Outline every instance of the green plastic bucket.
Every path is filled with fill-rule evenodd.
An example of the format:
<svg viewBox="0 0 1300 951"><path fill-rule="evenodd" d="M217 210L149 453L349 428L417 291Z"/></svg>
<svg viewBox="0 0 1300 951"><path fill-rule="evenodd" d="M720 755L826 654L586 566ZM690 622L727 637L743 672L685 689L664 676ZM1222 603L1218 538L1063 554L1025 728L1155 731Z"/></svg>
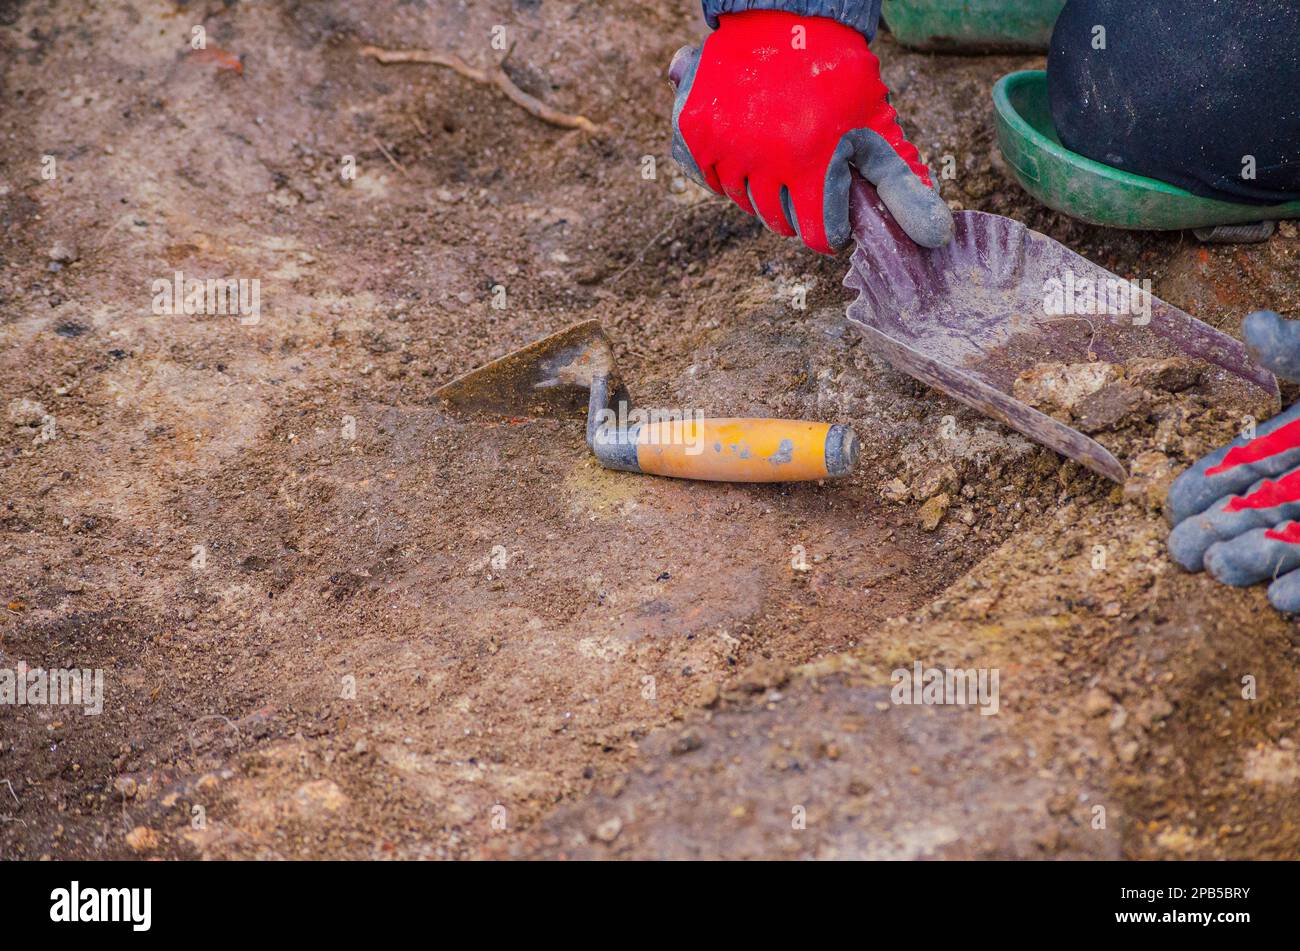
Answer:
<svg viewBox="0 0 1300 951"><path fill-rule="evenodd" d="M1044 50L1048 48L1054 25L1067 0L883 0L883 17L891 33L902 45L923 50L973 52Z"/></svg>
<svg viewBox="0 0 1300 951"><path fill-rule="evenodd" d="M1050 112L1046 71L1036 70L1013 73L998 81L993 92L1000 149L1022 187L1039 202L1077 219L1094 224L1133 230L1171 230L1203 228L1300 217L1300 201L1272 206L1247 205L1200 197L1170 184L1118 170L1068 150L1059 141Z"/></svg>

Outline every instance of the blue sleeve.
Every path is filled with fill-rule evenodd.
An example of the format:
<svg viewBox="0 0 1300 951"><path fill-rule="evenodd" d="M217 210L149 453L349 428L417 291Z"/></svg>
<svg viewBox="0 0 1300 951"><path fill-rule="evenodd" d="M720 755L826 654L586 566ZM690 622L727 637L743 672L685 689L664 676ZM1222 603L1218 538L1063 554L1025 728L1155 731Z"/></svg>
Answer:
<svg viewBox="0 0 1300 951"><path fill-rule="evenodd" d="M717 29L719 15L752 10L775 10L806 16L815 16L833 19L864 34L869 43L875 37L880 16L881 0L703 0L704 13L707 21L712 28Z"/></svg>

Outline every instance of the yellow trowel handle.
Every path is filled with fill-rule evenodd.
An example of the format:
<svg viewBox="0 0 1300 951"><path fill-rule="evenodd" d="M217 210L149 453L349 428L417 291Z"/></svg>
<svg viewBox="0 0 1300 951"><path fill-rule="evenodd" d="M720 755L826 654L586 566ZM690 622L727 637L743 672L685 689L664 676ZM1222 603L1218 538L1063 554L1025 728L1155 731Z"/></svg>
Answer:
<svg viewBox="0 0 1300 951"><path fill-rule="evenodd" d="M847 426L792 420L727 418L709 419L687 418L636 423L625 427L606 426L595 430L592 447L599 460L607 467L668 477L744 483L804 481L839 478L850 473L858 460L858 440Z"/></svg>

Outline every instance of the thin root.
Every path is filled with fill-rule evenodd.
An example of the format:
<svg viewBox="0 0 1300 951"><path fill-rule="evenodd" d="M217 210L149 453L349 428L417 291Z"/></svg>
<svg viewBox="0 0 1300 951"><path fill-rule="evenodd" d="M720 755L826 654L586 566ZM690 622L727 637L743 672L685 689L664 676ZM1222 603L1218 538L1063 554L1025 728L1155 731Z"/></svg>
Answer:
<svg viewBox="0 0 1300 951"><path fill-rule="evenodd" d="M444 55L425 50L390 50L366 45L360 51L360 55L369 56L384 64L403 63L422 63L446 67L475 82L496 87L508 98L537 118L556 126L596 133L598 126L584 116L565 113L554 109L520 89L514 83L498 64L483 70L472 66L455 54Z"/></svg>
<svg viewBox="0 0 1300 951"><path fill-rule="evenodd" d="M396 159L377 137L372 136L372 140L391 164L403 175L408 174L406 170Z"/></svg>

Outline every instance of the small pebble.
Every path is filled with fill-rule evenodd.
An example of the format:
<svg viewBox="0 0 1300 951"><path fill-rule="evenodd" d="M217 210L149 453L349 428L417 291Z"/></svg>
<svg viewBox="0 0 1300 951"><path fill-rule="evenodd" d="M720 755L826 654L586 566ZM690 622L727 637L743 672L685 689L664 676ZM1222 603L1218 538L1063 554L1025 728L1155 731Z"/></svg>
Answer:
<svg viewBox="0 0 1300 951"><path fill-rule="evenodd" d="M50 260L62 265L68 264L78 260L79 255L76 246L60 241L56 241L49 251L48 256Z"/></svg>
<svg viewBox="0 0 1300 951"><path fill-rule="evenodd" d="M47 414L45 408L42 403L22 398L13 400L7 406L7 417L9 422L16 426L35 426L40 424Z"/></svg>
<svg viewBox="0 0 1300 951"><path fill-rule="evenodd" d="M615 816L601 823L597 828L595 834L598 839L603 842L610 843L614 841L619 835L622 829L622 820Z"/></svg>

